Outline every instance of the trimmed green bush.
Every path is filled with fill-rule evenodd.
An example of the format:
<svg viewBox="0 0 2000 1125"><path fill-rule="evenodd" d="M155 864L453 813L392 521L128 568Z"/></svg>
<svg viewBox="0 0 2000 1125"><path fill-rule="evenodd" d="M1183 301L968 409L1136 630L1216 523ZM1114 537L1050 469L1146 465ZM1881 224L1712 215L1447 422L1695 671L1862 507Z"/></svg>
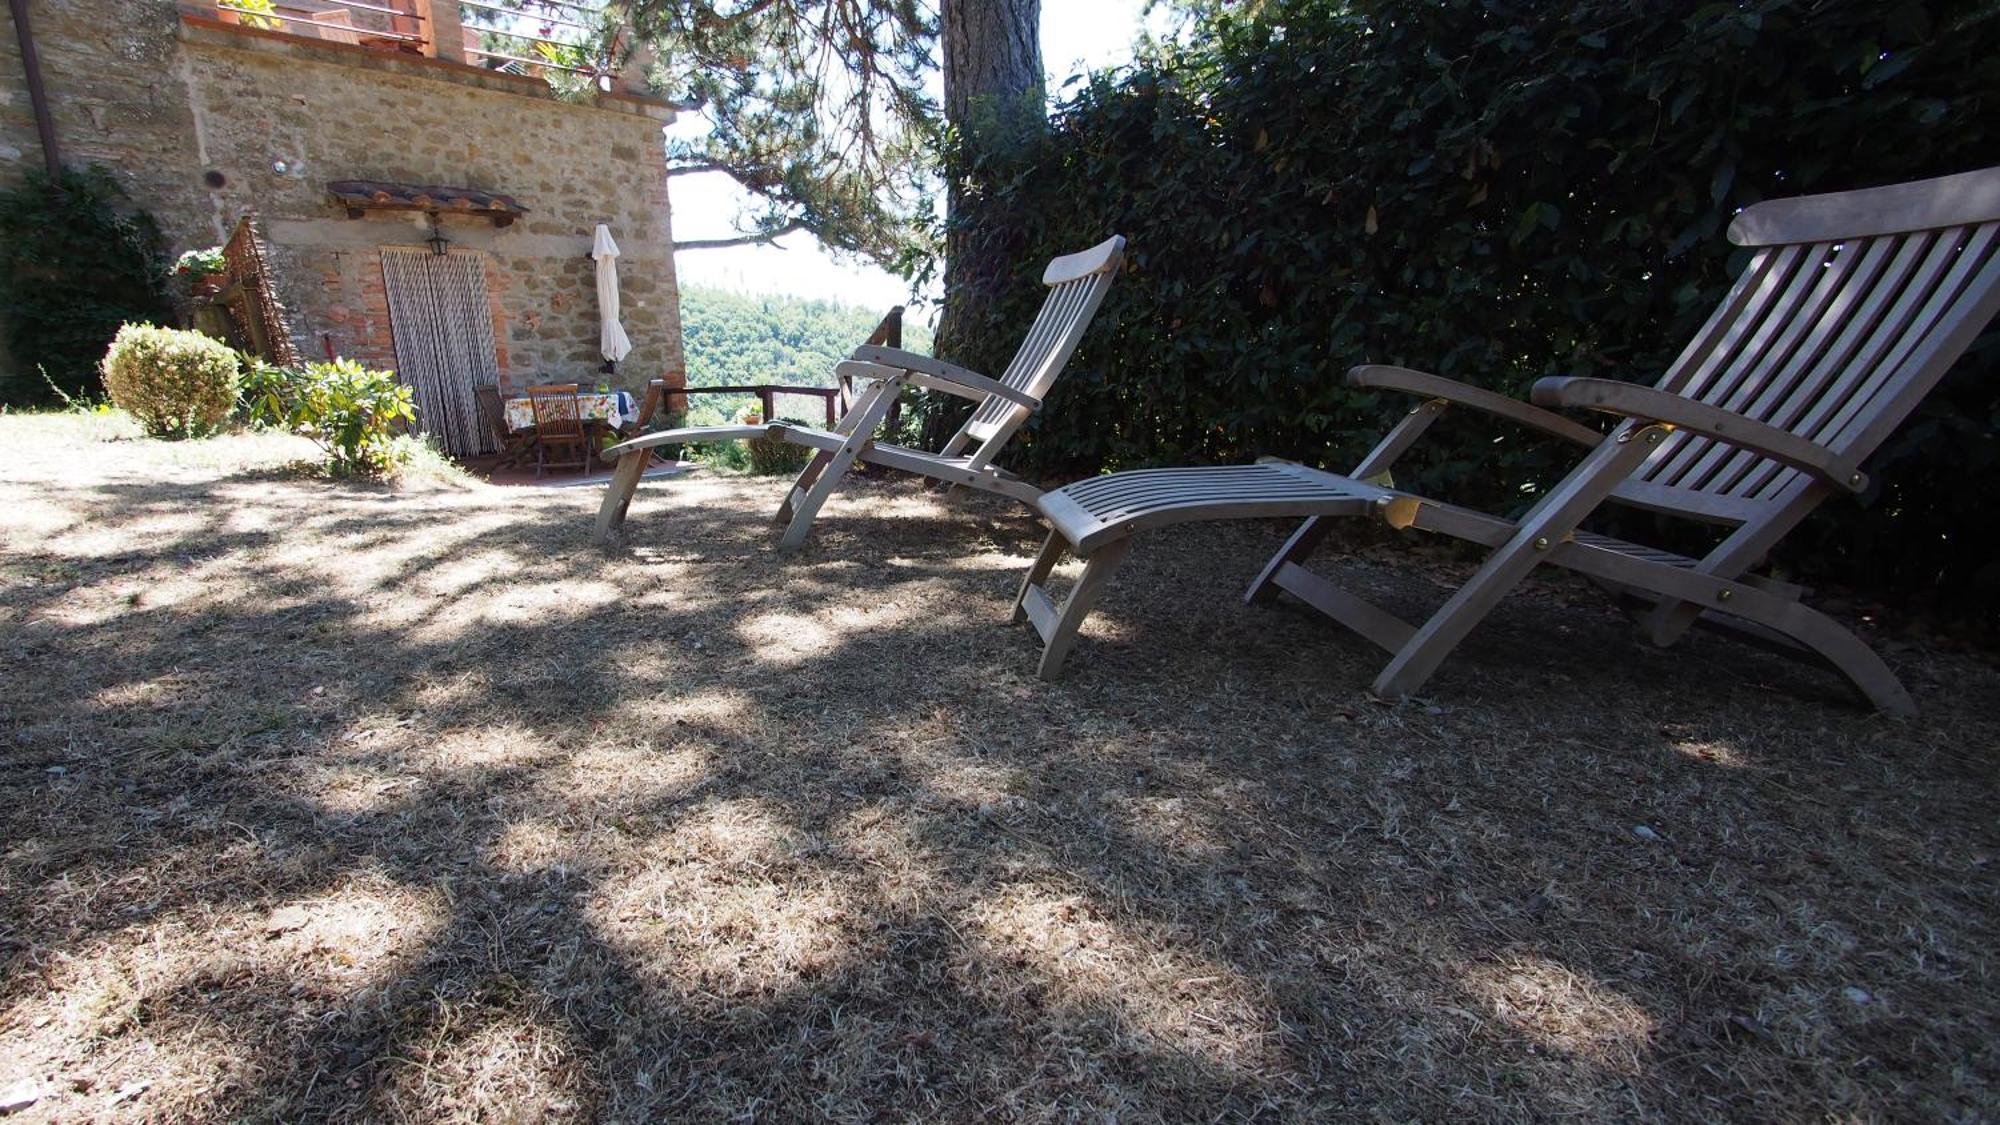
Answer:
<svg viewBox="0 0 2000 1125"><path fill-rule="evenodd" d="M1003 366L1044 292L1028 278L1046 259L1121 232L1129 238L1128 265L1048 403L1009 450L1009 466L1055 482L1108 468L1168 463L1241 462L1268 453L1345 469L1412 404L1404 397L1348 389L1343 372L1361 362L1403 363L1518 396L1543 374L1599 375L1651 383L1715 305L1746 258L1722 237L1733 212L1760 199L1880 184L1992 165L2000 138L2000 8L1915 0L1577 0L1563 5L1517 0L1267 0L1259 4L1203 4L1190 35L1130 68L1075 85L1044 137L1016 156L949 155L972 203L957 217L1019 264L1007 301L967 309L941 354L981 371ZM2000 598L1991 527L2000 524L1994 491L1962 485L2000 472L2000 339L1988 338L1868 468L1878 484L1862 504L1830 504L1780 548L1790 571L1890 592ZM1446 420L1397 471L1397 482L1504 512L1526 506L1570 464L1574 452L1471 418Z"/></svg>
<svg viewBox="0 0 2000 1125"><path fill-rule="evenodd" d="M104 383L114 405L134 416L151 436L188 437L210 433L228 417L238 398L239 356L230 346L198 332L129 323L119 328L101 364Z"/></svg>
<svg viewBox="0 0 2000 1125"><path fill-rule="evenodd" d="M259 365L250 379L255 396L251 411L258 420L308 437L324 450L330 471L337 475L381 475L393 471L401 459L395 439L400 427L416 418L411 389L397 382L393 371L368 369L347 358L290 368Z"/></svg>

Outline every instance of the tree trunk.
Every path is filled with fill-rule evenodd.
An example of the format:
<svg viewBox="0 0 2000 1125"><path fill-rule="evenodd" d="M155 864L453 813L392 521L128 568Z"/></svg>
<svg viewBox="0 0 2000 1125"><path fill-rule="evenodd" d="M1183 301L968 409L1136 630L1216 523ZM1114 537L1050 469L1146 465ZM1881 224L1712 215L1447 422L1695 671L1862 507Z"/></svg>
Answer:
<svg viewBox="0 0 2000 1125"><path fill-rule="evenodd" d="M944 0L942 15L943 76L946 119L964 128L981 108L1010 119L1015 127L1037 128L1043 121L1044 75L1039 43L1040 0Z"/></svg>
<svg viewBox="0 0 2000 1125"><path fill-rule="evenodd" d="M941 16L945 116L963 139L965 151L985 158L1003 156L1046 127L1045 86L1039 39L1040 0L943 0ZM948 170L945 299L936 336L939 354L960 346L958 337L973 335L965 318L977 315L1010 279L1012 238L1005 236L1011 218L967 191L963 166Z"/></svg>

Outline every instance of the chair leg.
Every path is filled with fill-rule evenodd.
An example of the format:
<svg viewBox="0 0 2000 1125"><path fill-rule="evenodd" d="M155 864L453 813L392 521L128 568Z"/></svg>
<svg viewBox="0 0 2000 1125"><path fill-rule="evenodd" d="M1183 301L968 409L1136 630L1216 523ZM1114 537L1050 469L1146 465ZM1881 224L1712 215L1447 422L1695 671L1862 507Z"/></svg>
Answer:
<svg viewBox="0 0 2000 1125"><path fill-rule="evenodd" d="M1037 676L1046 681L1057 677L1067 656L1074 646L1080 626L1090 613L1117 568L1130 551L1133 540L1126 538L1101 547L1086 560L1085 569L1058 612L1053 626L1046 635L1044 652L1037 669Z"/></svg>
<svg viewBox="0 0 2000 1125"><path fill-rule="evenodd" d="M1354 479L1367 481L1388 472L1404 453L1415 444L1449 406L1442 400L1431 400L1417 405L1347 474ZM1263 569L1244 594L1246 604L1270 603L1279 593L1278 575L1287 563L1302 565L1333 530L1333 520L1323 517L1313 517L1305 520Z"/></svg>
<svg viewBox="0 0 2000 1125"><path fill-rule="evenodd" d="M1820 657L1849 680L1874 707L1889 715L1908 718L1917 715L1917 707L1904 685L1878 654L1855 634L1825 614L1791 599L1738 586L1727 614L1783 634Z"/></svg>
<svg viewBox="0 0 2000 1125"><path fill-rule="evenodd" d="M1463 585L1398 650L1372 684L1372 693L1386 699L1398 699L1415 693L1450 652L1542 558L1531 541L1517 535L1516 540L1494 552L1476 574Z"/></svg>
<svg viewBox="0 0 2000 1125"><path fill-rule="evenodd" d="M1475 625L1545 557L1550 548L1570 534L1663 438L1666 427L1628 421L1597 447L1525 516L1508 542L1494 551L1476 573L1399 648L1370 688L1378 696L1392 699L1414 694Z"/></svg>
<svg viewBox="0 0 2000 1125"><path fill-rule="evenodd" d="M832 455L823 451L815 451L812 457L795 480L774 518L774 523L787 524L794 518L797 499L816 482L832 459Z"/></svg>
<svg viewBox="0 0 2000 1125"><path fill-rule="evenodd" d="M853 465L863 447L871 440L889 406L894 402L903 379L896 377L880 383L879 393L855 414L855 424L845 443L830 455L809 489L795 502L788 497L787 503L795 509L779 545L782 551L794 551L802 545L818 512Z"/></svg>
<svg viewBox="0 0 2000 1125"><path fill-rule="evenodd" d="M1011 617L1011 624L1019 624L1028 619L1026 605L1032 591L1038 590L1044 584L1055 565L1068 548L1067 542L1060 533L1052 530L1019 588Z"/></svg>
<svg viewBox="0 0 2000 1125"><path fill-rule="evenodd" d="M613 546L622 541L624 521L638 485L651 460L650 453L644 449L627 453L621 458L601 504L596 523L595 536L600 545Z"/></svg>
<svg viewBox="0 0 2000 1125"><path fill-rule="evenodd" d="M1288 563L1302 564L1330 534L1334 526L1332 519L1321 517L1310 517L1303 521L1286 542L1272 557L1244 594L1243 599L1246 604L1259 604L1268 603L1275 599L1280 589L1276 581L1278 573Z"/></svg>
<svg viewBox="0 0 2000 1125"><path fill-rule="evenodd" d="M795 504L788 500L794 511L780 543L780 550L793 551L802 546L817 513L831 495L854 462L860 443L851 442L829 457L828 462L813 484Z"/></svg>

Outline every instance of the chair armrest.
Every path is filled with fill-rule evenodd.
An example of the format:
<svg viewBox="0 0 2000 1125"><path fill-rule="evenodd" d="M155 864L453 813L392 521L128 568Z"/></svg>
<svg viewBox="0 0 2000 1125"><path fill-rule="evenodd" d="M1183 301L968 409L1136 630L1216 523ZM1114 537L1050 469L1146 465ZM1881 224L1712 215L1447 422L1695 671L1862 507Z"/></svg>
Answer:
<svg viewBox="0 0 2000 1125"><path fill-rule="evenodd" d="M1039 400L1000 382L942 360L887 346L863 345L851 353L850 362L870 363L909 372L913 384L970 398L996 396L1025 407L1032 411L1041 408ZM966 389L977 393L965 394Z"/></svg>
<svg viewBox="0 0 2000 1125"><path fill-rule="evenodd" d="M1858 492L1866 488L1867 477L1845 458L1808 439L1729 410L1655 388L1616 380L1585 377L1554 377L1537 380L1532 391L1533 400L1544 405L1588 409L1674 426L1741 448L1799 470L1844 490Z"/></svg>
<svg viewBox="0 0 2000 1125"><path fill-rule="evenodd" d="M835 375L842 380L883 381L900 375L907 376L907 372L902 369L877 363L852 359L838 361L835 368Z"/></svg>
<svg viewBox="0 0 2000 1125"><path fill-rule="evenodd" d="M1572 420L1510 397L1427 372L1387 365L1363 365L1351 369L1346 376L1348 384L1357 388L1394 390L1469 407L1590 448L1597 446L1604 439L1602 434Z"/></svg>
<svg viewBox="0 0 2000 1125"><path fill-rule="evenodd" d="M866 361L848 359L836 364L835 374L844 381L854 379L881 382L895 377L910 385L930 388L981 403L988 397L987 392L973 387L930 376L923 373Z"/></svg>

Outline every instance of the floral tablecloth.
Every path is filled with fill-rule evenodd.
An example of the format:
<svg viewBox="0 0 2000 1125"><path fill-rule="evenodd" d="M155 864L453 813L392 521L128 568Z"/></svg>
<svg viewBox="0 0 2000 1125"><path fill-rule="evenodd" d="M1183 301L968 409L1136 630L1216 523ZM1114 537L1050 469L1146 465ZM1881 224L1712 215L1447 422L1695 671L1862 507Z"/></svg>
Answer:
<svg viewBox="0 0 2000 1125"><path fill-rule="evenodd" d="M616 429L637 420L638 409L632 395L624 391L605 393L583 393L578 396L580 412L585 421L603 420ZM506 423L512 431L534 426L533 407L528 397L522 396L507 399L504 404Z"/></svg>

